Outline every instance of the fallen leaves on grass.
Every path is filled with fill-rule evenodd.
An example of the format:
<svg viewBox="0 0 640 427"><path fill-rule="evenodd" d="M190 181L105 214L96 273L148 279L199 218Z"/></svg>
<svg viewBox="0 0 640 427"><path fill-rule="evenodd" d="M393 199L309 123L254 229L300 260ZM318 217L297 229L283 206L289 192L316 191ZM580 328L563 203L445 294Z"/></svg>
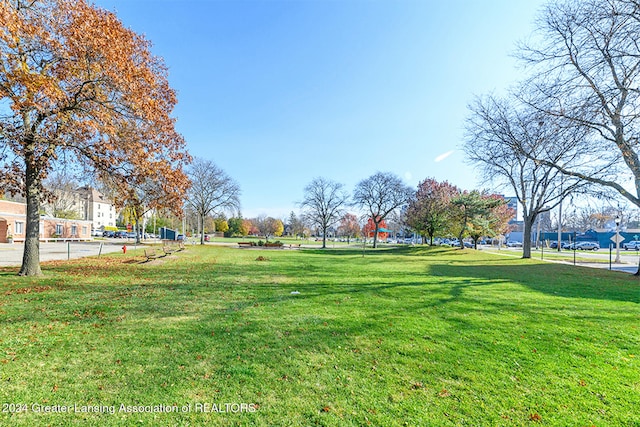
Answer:
<svg viewBox="0 0 640 427"><path fill-rule="evenodd" d="M438 394L438 396L443 398L446 397L450 397L451 395L451 393L447 390L443 388Z"/></svg>
<svg viewBox="0 0 640 427"><path fill-rule="evenodd" d="M270 260L266 257L262 256L258 256L256 259L256 261L268 261Z"/></svg>
<svg viewBox="0 0 640 427"><path fill-rule="evenodd" d="M53 289L51 286L35 286L37 287L22 288L13 290L9 290L5 292L5 295L20 294L38 293L47 291Z"/></svg>
<svg viewBox="0 0 640 427"><path fill-rule="evenodd" d="M543 419L542 418L539 414L535 413L534 413L529 416L530 420L535 422L539 422Z"/></svg>

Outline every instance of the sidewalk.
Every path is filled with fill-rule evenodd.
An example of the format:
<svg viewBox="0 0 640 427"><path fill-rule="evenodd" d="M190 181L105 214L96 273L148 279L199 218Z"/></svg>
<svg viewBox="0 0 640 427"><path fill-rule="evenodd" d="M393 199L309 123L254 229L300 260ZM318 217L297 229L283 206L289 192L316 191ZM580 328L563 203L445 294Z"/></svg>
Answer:
<svg viewBox="0 0 640 427"><path fill-rule="evenodd" d="M128 242L104 242L96 241L94 242L84 242L62 243L64 242L48 243L40 242L40 261L65 260L97 255L122 251L122 247L125 243L127 247L133 249L134 245ZM13 244L0 244L0 267L15 266L21 266L24 248L24 243L15 243Z"/></svg>

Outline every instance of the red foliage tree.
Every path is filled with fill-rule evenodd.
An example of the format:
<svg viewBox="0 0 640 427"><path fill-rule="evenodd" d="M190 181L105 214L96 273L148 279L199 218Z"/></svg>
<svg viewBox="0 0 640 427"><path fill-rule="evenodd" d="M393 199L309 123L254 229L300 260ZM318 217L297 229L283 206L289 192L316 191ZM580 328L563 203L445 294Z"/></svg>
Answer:
<svg viewBox="0 0 640 427"><path fill-rule="evenodd" d="M373 218L369 218L364 228L365 233L368 239L374 237L375 232L376 228L376 221L378 224L378 229L386 229L387 225L384 220L374 221ZM379 231L377 236L377 240L385 241L388 237L389 233L385 231Z"/></svg>

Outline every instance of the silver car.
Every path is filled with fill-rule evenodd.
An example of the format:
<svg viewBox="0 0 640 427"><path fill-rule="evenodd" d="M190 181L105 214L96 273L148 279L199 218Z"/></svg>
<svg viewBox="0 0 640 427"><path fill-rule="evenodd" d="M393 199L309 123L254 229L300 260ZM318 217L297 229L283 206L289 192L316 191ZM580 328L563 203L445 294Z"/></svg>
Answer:
<svg viewBox="0 0 640 427"><path fill-rule="evenodd" d="M576 245L576 249L581 250L591 250L596 251L600 249L600 247L598 243L594 242L581 242L577 244Z"/></svg>

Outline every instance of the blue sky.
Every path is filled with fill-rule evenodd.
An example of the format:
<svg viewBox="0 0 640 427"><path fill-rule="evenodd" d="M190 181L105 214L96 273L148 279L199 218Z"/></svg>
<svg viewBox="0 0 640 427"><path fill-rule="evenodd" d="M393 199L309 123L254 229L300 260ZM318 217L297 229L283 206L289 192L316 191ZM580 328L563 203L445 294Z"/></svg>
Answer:
<svg viewBox="0 0 640 427"><path fill-rule="evenodd" d="M427 177L448 181L464 189L492 189L489 183L480 182L460 150L467 107L475 95L502 93L525 73L511 56L517 43L532 32L536 15L544 0L483 0L392 0L208 1L170 0L96 0L94 4L116 13L126 26L150 39L155 54L163 57L168 67L170 84L177 91L179 103L175 112L178 130L185 136L190 154L214 161L241 185L242 214L247 218L263 214L285 218L303 198L303 189L313 178L322 176L342 183L350 193L358 182L379 171L392 171L413 187Z"/></svg>

